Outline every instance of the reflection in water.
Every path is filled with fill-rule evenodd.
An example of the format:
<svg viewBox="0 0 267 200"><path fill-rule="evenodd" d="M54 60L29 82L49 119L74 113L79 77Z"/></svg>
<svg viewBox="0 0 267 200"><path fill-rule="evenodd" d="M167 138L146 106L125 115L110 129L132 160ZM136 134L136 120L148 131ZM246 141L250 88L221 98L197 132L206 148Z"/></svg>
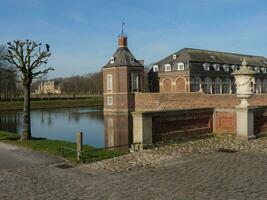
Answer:
<svg viewBox="0 0 267 200"><path fill-rule="evenodd" d="M131 115L128 114L130 113L106 113L104 114L105 134L105 141L106 147L110 147L124 145L121 147L114 148L121 151L127 151L129 147L132 142L132 119Z"/></svg>
<svg viewBox="0 0 267 200"><path fill-rule="evenodd" d="M42 137L50 139L71 141L76 143L76 132L81 130L84 134L84 144L88 144L97 147L110 147L122 145L127 145L115 149L124 151L128 151L128 147L132 142L132 117L127 113L107 113L103 114L102 108L75 108L71 109L38 110L31 112L31 120L33 137ZM23 116L21 111L14 111L10 112L0 112L0 130L3 130L20 133L22 132L22 124Z"/></svg>

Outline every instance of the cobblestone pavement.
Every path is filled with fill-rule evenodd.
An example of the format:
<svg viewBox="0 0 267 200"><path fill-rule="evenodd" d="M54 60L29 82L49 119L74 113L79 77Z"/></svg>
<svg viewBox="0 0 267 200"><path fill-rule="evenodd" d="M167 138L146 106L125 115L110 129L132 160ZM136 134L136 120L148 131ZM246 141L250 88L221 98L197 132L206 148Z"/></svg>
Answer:
<svg viewBox="0 0 267 200"><path fill-rule="evenodd" d="M54 166L60 162L43 156L38 156L39 162L31 162L29 158L26 164L10 168L6 167L0 168L0 199L6 200L19 199L97 199L105 200L110 199L191 199L267 199L267 154L246 148L246 149L235 153L211 152L203 154L179 157L148 167L125 171L117 173L112 173L108 171L99 171L89 167L61 169ZM34 156L26 151L22 154L20 150L11 150L3 149L0 144L0 150L8 155L20 152L19 156L31 156L34 160ZM258 146L265 144L265 140L258 140ZM167 147L169 152L171 147ZM20 164L24 161L19 160ZM163 150L159 148L158 152ZM6 159L1 157L1 160Z"/></svg>
<svg viewBox="0 0 267 200"><path fill-rule="evenodd" d="M122 156L96 162L85 165L82 167L93 169L98 169L106 171L115 172L119 172L141 168L151 166L156 166L161 163L172 160L177 159L181 157L191 155L195 155L212 152L221 148L236 150L244 152L248 152L267 153L267 137L258 138L258 139L249 141L245 140L241 140L230 135L226 135L222 136L210 137L205 138L201 138L197 140L193 140L185 142L176 143L162 146L147 150L140 151Z"/></svg>

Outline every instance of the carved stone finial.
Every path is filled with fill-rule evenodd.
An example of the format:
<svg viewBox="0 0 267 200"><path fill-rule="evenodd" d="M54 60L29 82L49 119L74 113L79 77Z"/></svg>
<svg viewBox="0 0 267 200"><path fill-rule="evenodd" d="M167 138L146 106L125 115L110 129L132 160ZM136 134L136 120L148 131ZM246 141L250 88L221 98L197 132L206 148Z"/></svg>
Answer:
<svg viewBox="0 0 267 200"><path fill-rule="evenodd" d="M246 58L244 58L242 62L242 66L247 66L248 64L246 60Z"/></svg>

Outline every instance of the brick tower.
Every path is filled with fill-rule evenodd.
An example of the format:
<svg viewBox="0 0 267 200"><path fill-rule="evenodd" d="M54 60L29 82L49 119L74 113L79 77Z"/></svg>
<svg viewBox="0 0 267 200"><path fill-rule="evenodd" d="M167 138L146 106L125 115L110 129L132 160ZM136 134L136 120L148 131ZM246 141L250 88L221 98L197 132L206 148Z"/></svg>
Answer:
<svg viewBox="0 0 267 200"><path fill-rule="evenodd" d="M103 76L104 105L104 111L119 112L130 112L134 110L134 92L143 92L144 84L144 66L143 61L137 60L130 51L127 46L127 36L122 32L118 38L118 47L116 51L105 66L102 68Z"/></svg>

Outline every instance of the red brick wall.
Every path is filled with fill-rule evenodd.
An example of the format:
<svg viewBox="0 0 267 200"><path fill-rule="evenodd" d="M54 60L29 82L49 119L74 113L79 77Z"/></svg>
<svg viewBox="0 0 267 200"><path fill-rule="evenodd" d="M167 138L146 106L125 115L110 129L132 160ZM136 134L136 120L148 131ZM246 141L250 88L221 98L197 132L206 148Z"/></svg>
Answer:
<svg viewBox="0 0 267 200"><path fill-rule="evenodd" d="M158 113L158 116L152 116L152 124L153 142L166 141L166 140L175 139L186 137L190 137L201 134L211 133L213 130L213 125L212 121L213 109L198 109L196 110L183 110L175 112L165 113Z"/></svg>
<svg viewBox="0 0 267 200"><path fill-rule="evenodd" d="M225 133L236 134L236 114L233 110L233 112L219 111L215 111L214 115L215 119L215 123L214 130L215 133Z"/></svg>
<svg viewBox="0 0 267 200"><path fill-rule="evenodd" d="M213 94L209 95L202 93L164 93L166 94L158 93L135 93L135 108L138 112L138 110L170 110L192 108L203 108L207 107L218 108L235 108L235 106L239 105L240 101L235 94L227 95L225 94L221 95L217 95ZM250 98L249 102L251 106L258 106L267 105L267 94L256 94Z"/></svg>

